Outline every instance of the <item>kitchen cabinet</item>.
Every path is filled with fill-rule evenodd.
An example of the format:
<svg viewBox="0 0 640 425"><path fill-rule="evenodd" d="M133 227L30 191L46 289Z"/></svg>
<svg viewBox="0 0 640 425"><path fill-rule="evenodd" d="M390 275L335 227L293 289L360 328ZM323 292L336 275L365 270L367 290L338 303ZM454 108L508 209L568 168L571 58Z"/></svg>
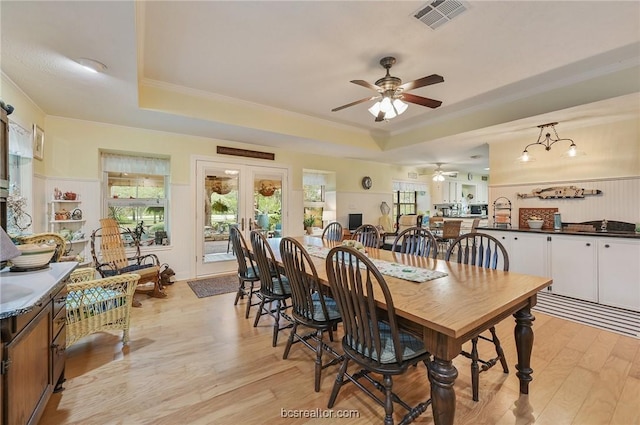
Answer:
<svg viewBox="0 0 640 425"><path fill-rule="evenodd" d="M462 203L462 184L459 182L446 180L441 182L433 182L432 187L431 203L435 204L458 203Z"/></svg>
<svg viewBox="0 0 640 425"><path fill-rule="evenodd" d="M49 294L31 310L22 314L2 319L0 323L3 344L2 348L1 381L2 424L7 425L37 424L53 391L60 390L64 377L66 341L66 312L65 307L66 287Z"/></svg>
<svg viewBox="0 0 640 425"><path fill-rule="evenodd" d="M600 303L613 306L640 311L640 240L626 240L615 238L600 238L597 242L598 258L598 299Z"/></svg>
<svg viewBox="0 0 640 425"><path fill-rule="evenodd" d="M589 301L598 302L598 269L597 242L596 238L575 236L553 235L551 243L551 267L553 282L551 288L551 292Z"/></svg>
<svg viewBox="0 0 640 425"><path fill-rule="evenodd" d="M483 233L487 233L500 241L507 251L509 258L509 270L518 273L548 277L551 275L549 264L549 243L547 235L539 234L529 234L522 232L508 232L479 230ZM497 267L502 268L503 264L501 259Z"/></svg>
<svg viewBox="0 0 640 425"><path fill-rule="evenodd" d="M476 184L476 196L474 200L474 203L479 204L488 204L488 198L489 200L488 191L488 184L483 181Z"/></svg>

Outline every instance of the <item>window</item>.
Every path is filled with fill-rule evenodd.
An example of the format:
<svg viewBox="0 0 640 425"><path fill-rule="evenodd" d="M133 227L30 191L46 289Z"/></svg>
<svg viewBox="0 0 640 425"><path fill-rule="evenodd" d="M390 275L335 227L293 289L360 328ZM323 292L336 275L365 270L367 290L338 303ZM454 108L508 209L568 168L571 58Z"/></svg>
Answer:
<svg viewBox="0 0 640 425"><path fill-rule="evenodd" d="M19 234L32 232L32 204L30 199L32 192L32 131L26 130L15 122L9 121L9 153L8 157L9 177L9 193L7 213L7 232L10 234Z"/></svg>
<svg viewBox="0 0 640 425"><path fill-rule="evenodd" d="M402 215L416 214L417 209L416 196L416 191L393 191L393 196L394 202L393 209L396 213L396 223L399 218Z"/></svg>
<svg viewBox="0 0 640 425"><path fill-rule="evenodd" d="M304 197L304 202L325 202L325 185L303 185Z"/></svg>
<svg viewBox="0 0 640 425"><path fill-rule="evenodd" d="M144 231L141 240L142 245L150 245L156 243L162 243L162 239L166 237L162 232L168 233L168 207L169 159L159 158L102 153L104 180L105 216L115 218L121 226L132 229L141 224ZM156 239L156 232L163 237Z"/></svg>

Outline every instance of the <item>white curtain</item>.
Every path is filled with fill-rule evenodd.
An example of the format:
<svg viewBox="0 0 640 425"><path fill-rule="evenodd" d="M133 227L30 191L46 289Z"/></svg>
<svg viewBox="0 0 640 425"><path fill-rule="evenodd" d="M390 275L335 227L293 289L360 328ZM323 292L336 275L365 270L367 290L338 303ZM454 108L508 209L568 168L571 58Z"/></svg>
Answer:
<svg viewBox="0 0 640 425"><path fill-rule="evenodd" d="M103 171L112 172L133 173L140 174L159 175L168 176L170 173L170 161L166 159L147 157L123 155L107 153L102 153L103 167Z"/></svg>
<svg viewBox="0 0 640 425"><path fill-rule="evenodd" d="M428 191L428 187L426 183L407 182L403 181L393 181L393 190L403 192L411 192L418 191L416 192L424 191Z"/></svg>
<svg viewBox="0 0 640 425"><path fill-rule="evenodd" d="M33 145L32 132L23 128L14 122L9 122L9 154L19 156L25 158L33 158Z"/></svg>
<svg viewBox="0 0 640 425"><path fill-rule="evenodd" d="M326 186L327 184L327 175L322 173L312 173L304 172L303 177L303 185L322 185Z"/></svg>

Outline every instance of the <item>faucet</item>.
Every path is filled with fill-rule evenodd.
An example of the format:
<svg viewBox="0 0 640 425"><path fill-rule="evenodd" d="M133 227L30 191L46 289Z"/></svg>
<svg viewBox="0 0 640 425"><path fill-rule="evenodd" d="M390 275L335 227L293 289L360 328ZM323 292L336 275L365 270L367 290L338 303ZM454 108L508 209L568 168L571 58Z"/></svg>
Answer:
<svg viewBox="0 0 640 425"><path fill-rule="evenodd" d="M606 219L603 219L601 224L600 229L601 231L605 232L607 231L607 227L608 223Z"/></svg>

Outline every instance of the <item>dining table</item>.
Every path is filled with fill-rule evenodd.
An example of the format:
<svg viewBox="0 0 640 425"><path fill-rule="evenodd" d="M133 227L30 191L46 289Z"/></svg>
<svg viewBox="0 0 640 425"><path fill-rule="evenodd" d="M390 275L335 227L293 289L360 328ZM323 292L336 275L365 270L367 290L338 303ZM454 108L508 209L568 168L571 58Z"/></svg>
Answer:
<svg viewBox="0 0 640 425"><path fill-rule="evenodd" d="M552 283L550 278L523 274L398 253L376 248L366 248L366 254L381 270L392 296L399 325L421 339L433 358L428 369L434 421L436 425L452 425L455 417L456 399L454 385L458 372L452 360L460 354L464 343L510 316L515 318L514 336L517 349L516 375L520 384L519 389L521 394L528 394L533 371L530 364L534 338L532 323L535 319L530 310L537 303L537 293ZM304 245L316 266L320 283L329 286L326 270L325 259L329 249L342 243L306 236L294 237ZM269 238L268 241L277 262L282 266L279 248L281 238ZM375 296L377 308L385 309L384 296L379 289Z"/></svg>

